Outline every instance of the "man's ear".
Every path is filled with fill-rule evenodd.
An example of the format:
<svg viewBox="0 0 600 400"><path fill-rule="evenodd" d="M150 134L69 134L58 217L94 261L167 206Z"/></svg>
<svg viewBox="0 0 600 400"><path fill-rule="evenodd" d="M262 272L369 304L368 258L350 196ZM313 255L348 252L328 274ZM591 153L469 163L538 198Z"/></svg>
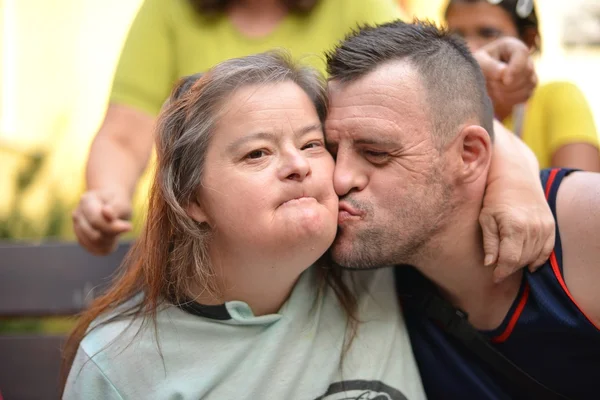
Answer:
<svg viewBox="0 0 600 400"><path fill-rule="evenodd" d="M200 223L209 223L208 217L200 203L198 198L193 198L188 204L185 208L187 214L191 218Z"/></svg>
<svg viewBox="0 0 600 400"><path fill-rule="evenodd" d="M487 174L491 160L492 154L492 143L488 133L483 127L476 125L467 125L461 131L458 136L456 143L460 154L458 175L458 179L465 183L470 183L475 181L483 175Z"/></svg>

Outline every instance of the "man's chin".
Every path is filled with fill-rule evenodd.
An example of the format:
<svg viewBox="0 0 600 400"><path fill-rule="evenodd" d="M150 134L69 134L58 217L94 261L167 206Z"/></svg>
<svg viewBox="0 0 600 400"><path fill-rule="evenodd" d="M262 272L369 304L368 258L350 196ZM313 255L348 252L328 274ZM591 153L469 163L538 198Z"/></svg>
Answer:
<svg viewBox="0 0 600 400"><path fill-rule="evenodd" d="M361 254L349 243L336 239L329 250L329 259L335 264L347 270L365 270L381 268L390 266L374 262L375 260L367 254Z"/></svg>

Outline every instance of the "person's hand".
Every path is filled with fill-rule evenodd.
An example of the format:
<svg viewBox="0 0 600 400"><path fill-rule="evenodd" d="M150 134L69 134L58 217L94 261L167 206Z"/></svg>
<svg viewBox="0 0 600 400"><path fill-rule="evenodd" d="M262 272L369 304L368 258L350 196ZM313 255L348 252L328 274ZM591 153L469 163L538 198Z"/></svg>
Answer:
<svg viewBox="0 0 600 400"><path fill-rule="evenodd" d="M546 199L539 177L539 169L537 161L530 150L517 138L496 122L494 127L496 134L495 148L500 151L494 155L479 220L483 233L485 257L484 265L488 266L495 265L494 278L498 282L527 265L533 271L548 259L554 247L555 235L555 221Z"/></svg>
<svg viewBox="0 0 600 400"><path fill-rule="evenodd" d="M129 200L125 197L116 195L110 192L102 191L88 191L82 195L77 208L72 214L74 229L76 235L79 243L91 253L97 255L105 255L110 253L116 249L119 235L132 229L131 222L128 221L131 214L131 205Z"/></svg>
<svg viewBox="0 0 600 400"><path fill-rule="evenodd" d="M529 99L537 84L537 77L529 50L525 44L517 39L509 37L502 37L482 47L473 54L480 66L486 79L488 92L494 105L501 105L506 108L510 108L518 104L524 103Z"/></svg>

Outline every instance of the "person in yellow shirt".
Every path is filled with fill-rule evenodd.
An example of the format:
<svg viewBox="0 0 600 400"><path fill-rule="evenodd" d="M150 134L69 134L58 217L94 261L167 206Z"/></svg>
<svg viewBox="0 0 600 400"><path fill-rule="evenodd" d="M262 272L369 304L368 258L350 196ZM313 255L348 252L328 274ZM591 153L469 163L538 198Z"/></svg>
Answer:
<svg viewBox="0 0 600 400"><path fill-rule="evenodd" d="M504 122L505 126L519 136L532 150L538 159L541 168L556 167L576 168L600 173L600 158L598 136L590 108L582 92L573 83L563 82L552 82L537 87L527 103L515 105L510 102L499 102L493 95L496 117ZM532 51L540 51L541 37L538 28L538 20L533 0L449 0L444 15L449 29L464 37L472 51L500 37L511 37L520 38Z"/></svg>
<svg viewBox="0 0 600 400"><path fill-rule="evenodd" d="M108 108L103 123L92 144L87 164L86 179L87 189L73 215L74 229L80 244L94 254L106 254L113 249L118 235L132 229L130 219L135 188L150 159L153 145L153 125L159 110L171 91L172 86L180 77L206 71L223 60L262 52L273 48L284 47L295 57L325 72L323 52L331 47L353 28L362 23L377 24L402 17L401 12L394 0L144 0L130 29L116 70Z"/></svg>
<svg viewBox="0 0 600 400"><path fill-rule="evenodd" d="M145 0L134 21L124 46L116 72L109 104L104 121L91 146L86 173L87 189L73 215L74 230L80 244L93 254L107 254L115 248L119 235L131 229L132 200L137 183L148 163L153 145L153 126L155 117L178 77L206 71L223 60L257 53L277 47L285 47L293 57L324 71L324 53L360 24L377 24L401 18L401 11L395 0ZM478 60L487 77L498 73L499 58L509 60L500 70L507 70L532 87L533 72L526 65L527 52L501 42L493 51L482 51Z"/></svg>

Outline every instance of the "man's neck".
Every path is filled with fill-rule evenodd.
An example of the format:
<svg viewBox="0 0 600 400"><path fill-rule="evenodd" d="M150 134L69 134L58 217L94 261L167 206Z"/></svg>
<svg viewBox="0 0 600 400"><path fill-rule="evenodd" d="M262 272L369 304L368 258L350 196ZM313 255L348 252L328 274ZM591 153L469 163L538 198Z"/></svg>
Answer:
<svg viewBox="0 0 600 400"><path fill-rule="evenodd" d="M477 213L466 210L457 210L455 215L460 216L457 220L450 224L448 229L439 235L440 239L432 246L432 251L428 251L429 255L414 262L418 269L441 289L443 295L454 305L469 315L469 320L476 328L484 330L494 329L501 324L509 310L518 292L522 277L522 272L516 273L499 283L494 283L493 272L493 267L484 265L483 241ZM480 210L475 206L474 210Z"/></svg>

